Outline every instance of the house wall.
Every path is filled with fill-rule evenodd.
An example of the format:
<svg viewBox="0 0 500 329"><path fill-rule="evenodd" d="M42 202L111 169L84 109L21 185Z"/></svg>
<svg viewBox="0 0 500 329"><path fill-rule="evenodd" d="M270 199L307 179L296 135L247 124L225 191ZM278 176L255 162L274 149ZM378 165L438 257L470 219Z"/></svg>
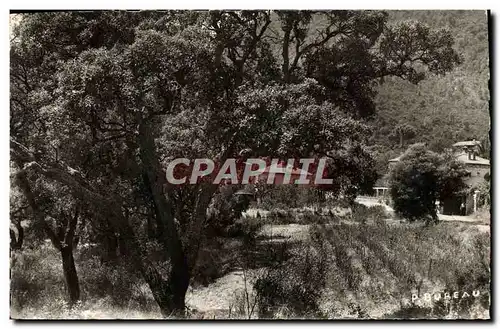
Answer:
<svg viewBox="0 0 500 329"><path fill-rule="evenodd" d="M398 163L398 161L390 161L388 165L389 169L389 173Z"/></svg>
<svg viewBox="0 0 500 329"><path fill-rule="evenodd" d="M465 214L468 215L474 212L473 205L473 193L469 193L466 197L456 197L451 199L445 200L442 204L442 209L443 214L450 215L464 215L460 213L460 206L462 202L465 202L466 209L465 210ZM485 175L490 172L490 166L488 165L470 164L466 163L465 165L467 170L470 172L470 177L465 180L465 183L470 187L474 187L479 185L483 183ZM392 170L397 163L398 162L389 162L389 170ZM480 198L485 196L479 196Z"/></svg>
<svg viewBox="0 0 500 329"><path fill-rule="evenodd" d="M446 200L445 200L441 203L442 209L442 213L445 215L461 215L460 212L460 207L461 203L464 199L460 197L456 197L454 198L450 198Z"/></svg>
<svg viewBox="0 0 500 329"><path fill-rule="evenodd" d="M470 187L476 186L482 183L483 183L485 175L490 172L490 166L480 165L466 164L466 168L471 174L471 176L465 181L467 185L472 186Z"/></svg>

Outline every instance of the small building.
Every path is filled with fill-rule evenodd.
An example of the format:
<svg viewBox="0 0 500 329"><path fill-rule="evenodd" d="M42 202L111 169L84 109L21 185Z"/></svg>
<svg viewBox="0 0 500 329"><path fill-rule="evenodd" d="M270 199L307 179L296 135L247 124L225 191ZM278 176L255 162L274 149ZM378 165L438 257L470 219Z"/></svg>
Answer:
<svg viewBox="0 0 500 329"><path fill-rule="evenodd" d="M387 174L382 177L378 178L373 187L375 197L385 199L389 197L389 174Z"/></svg>
<svg viewBox="0 0 500 329"><path fill-rule="evenodd" d="M463 141L453 144L453 152L457 160L463 163L468 172L468 176L465 181L467 188L464 195L443 201L442 206L442 213L448 215L466 215L475 212L480 198L486 196L481 196L477 190L478 186L483 183L485 179L489 179L490 169L490 160L483 158L478 155L481 149L481 142L474 140L470 141ZM390 171L400 160L401 156L388 160ZM384 185L380 184L381 186L376 185L375 189L381 190L381 188L388 185L387 180L383 180ZM461 206L463 202L465 209Z"/></svg>
<svg viewBox="0 0 500 329"><path fill-rule="evenodd" d="M378 178L374 185L373 190L373 194L372 196L379 198L385 199L389 198L389 182L390 172L399 161L401 156L397 157L389 160L388 161L389 172L387 173L383 176Z"/></svg>
<svg viewBox="0 0 500 329"><path fill-rule="evenodd" d="M490 160L478 156L480 149L481 145L479 141L473 141L467 141L455 143L453 146L456 157L460 162L464 163L469 173L469 176L466 181L467 185L473 187L478 185L483 182L483 180L489 176L490 168Z"/></svg>
<svg viewBox="0 0 500 329"><path fill-rule="evenodd" d="M398 156L398 157L388 160L389 165L389 169L392 169L400 160L402 155Z"/></svg>
<svg viewBox="0 0 500 329"><path fill-rule="evenodd" d="M468 177L464 180L467 185L467 190L463 196L450 200L444 200L443 205L443 213L451 215L465 215L470 214L476 211L481 198L486 197L479 194L478 188L484 181L489 179L490 171L490 160L483 158L478 155L481 149L481 142L474 140L470 141L464 141L453 144L453 149L456 159L464 164L466 169L468 172ZM461 204L463 203L466 208L462 210Z"/></svg>

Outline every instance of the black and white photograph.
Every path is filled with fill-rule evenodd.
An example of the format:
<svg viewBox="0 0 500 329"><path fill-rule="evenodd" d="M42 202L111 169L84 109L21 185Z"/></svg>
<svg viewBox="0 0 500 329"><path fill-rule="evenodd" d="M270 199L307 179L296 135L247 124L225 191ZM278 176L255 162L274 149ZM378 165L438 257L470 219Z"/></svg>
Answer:
<svg viewBox="0 0 500 329"><path fill-rule="evenodd" d="M9 14L9 124L3 128L9 131L9 268L10 320L22 320L396 320L492 320L491 234L492 88L491 74L492 16L488 10L199 10L11 10Z"/></svg>

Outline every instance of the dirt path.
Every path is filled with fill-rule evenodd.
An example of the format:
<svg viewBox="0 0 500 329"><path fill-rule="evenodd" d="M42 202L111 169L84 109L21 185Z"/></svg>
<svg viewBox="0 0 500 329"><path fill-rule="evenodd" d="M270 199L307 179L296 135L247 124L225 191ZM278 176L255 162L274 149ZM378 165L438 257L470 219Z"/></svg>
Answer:
<svg viewBox="0 0 500 329"><path fill-rule="evenodd" d="M266 237L271 240L280 240L289 239L292 241L304 240L308 237L309 233L308 232L310 225L304 224L288 224L284 225L264 225L260 235Z"/></svg>
<svg viewBox="0 0 500 329"><path fill-rule="evenodd" d="M458 221L462 222L475 223L480 222L483 220L468 216L464 216L450 215L438 214L439 219L443 221Z"/></svg>
<svg viewBox="0 0 500 329"><path fill-rule="evenodd" d="M376 198L364 197L358 197L356 198L356 202L357 202L364 205L369 207L374 206L380 206L380 205L384 206L387 212L392 213L394 212L394 209L387 205L378 201L380 200Z"/></svg>
<svg viewBox="0 0 500 329"><path fill-rule="evenodd" d="M482 223L483 221L482 219L471 216L464 216L450 215L438 214L439 219L442 221L453 221L471 223ZM358 197L356 200L357 203L363 204L369 207L373 206L382 205L385 207L387 212L392 213L394 212L394 209L387 205L379 202L379 200L375 198L365 197ZM477 225L480 226L490 226L488 225ZM486 228L480 228L480 230L484 230Z"/></svg>
<svg viewBox="0 0 500 329"><path fill-rule="evenodd" d="M246 291L250 297L253 296L253 284L258 274L263 269L257 269L244 272L240 270L232 272L218 279L213 283L205 287L190 288L186 295L186 305L203 318L227 318L230 314L237 315L238 308L245 307Z"/></svg>

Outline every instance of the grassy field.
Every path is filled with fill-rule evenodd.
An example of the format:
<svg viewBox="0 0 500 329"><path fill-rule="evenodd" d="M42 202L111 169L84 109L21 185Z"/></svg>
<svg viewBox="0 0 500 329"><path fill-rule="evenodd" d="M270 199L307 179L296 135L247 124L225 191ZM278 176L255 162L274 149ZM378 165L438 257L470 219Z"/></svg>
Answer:
<svg viewBox="0 0 500 329"><path fill-rule="evenodd" d="M489 235L473 225L454 223L442 223L432 227L426 227L420 224L366 225L359 226L341 225L334 227L316 227L312 230L315 236L314 244L324 244L331 255L324 294L326 312L337 317L359 316L368 318L389 317L407 318L412 317L487 318L489 305L489 262L490 256ZM457 291L460 298L445 299L445 294L449 293L452 297ZM479 297L472 297L473 291L480 291ZM469 293L469 297L462 298L464 292ZM352 311L350 305L354 305L355 312Z"/></svg>
<svg viewBox="0 0 500 329"><path fill-rule="evenodd" d="M261 317L368 318L489 318L490 261L490 237L489 226L455 222L444 222L431 226L384 220L376 216L369 220L360 220L351 215L345 215L340 221L338 217L309 220L309 224L281 224L278 217L272 221L265 219L266 224L255 241L245 243L237 239L224 239L202 251L200 269L186 297L190 316L194 318L257 318ZM147 286L137 274L128 267L126 261L110 264L103 263L89 250L79 248L76 260L83 297L82 303L73 309L67 309L65 302L63 276L59 257L53 248L48 244L32 250L27 249L15 255L11 269L11 317L19 318L161 318L160 313Z"/></svg>

